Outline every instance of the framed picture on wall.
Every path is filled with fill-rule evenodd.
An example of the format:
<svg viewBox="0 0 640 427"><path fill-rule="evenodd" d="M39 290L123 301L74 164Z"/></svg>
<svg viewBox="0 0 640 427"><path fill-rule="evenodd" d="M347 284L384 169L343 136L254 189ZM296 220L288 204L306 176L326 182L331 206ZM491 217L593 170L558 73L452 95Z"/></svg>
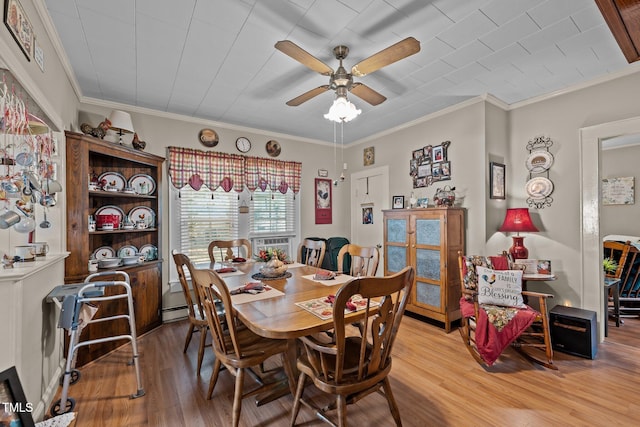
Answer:
<svg viewBox="0 0 640 427"><path fill-rule="evenodd" d="M28 61L30 61L33 49L34 41L34 32L33 27L22 6L18 0L5 0L4 22L10 33L25 55Z"/></svg>
<svg viewBox="0 0 640 427"><path fill-rule="evenodd" d="M506 199L505 177L506 173L506 169L504 164L494 162L490 162L490 199Z"/></svg>
<svg viewBox="0 0 640 427"><path fill-rule="evenodd" d="M332 224L332 184L330 179L315 178L315 224Z"/></svg>
<svg viewBox="0 0 640 427"><path fill-rule="evenodd" d="M27 401L15 367L12 367L0 373L0 425L30 427L34 427L34 422L31 413L34 409L33 404Z"/></svg>

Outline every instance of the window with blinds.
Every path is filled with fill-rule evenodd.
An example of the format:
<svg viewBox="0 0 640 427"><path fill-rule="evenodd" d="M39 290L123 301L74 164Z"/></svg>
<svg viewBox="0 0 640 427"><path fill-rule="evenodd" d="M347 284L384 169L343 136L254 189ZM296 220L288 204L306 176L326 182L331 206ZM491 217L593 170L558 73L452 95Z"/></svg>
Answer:
<svg viewBox="0 0 640 427"><path fill-rule="evenodd" d="M179 228L178 238L180 247L179 252L185 253L193 263L208 262L209 258L207 250L209 243L213 240L230 240L239 238L238 209L239 204L237 192L226 193L220 188L213 192L205 190L196 191L187 186L180 190L176 205L176 216L179 220L170 225Z"/></svg>
<svg viewBox="0 0 640 427"><path fill-rule="evenodd" d="M296 219L296 206L293 193L289 190L285 195L277 191L265 190L267 191L255 191L250 206L250 220L249 229L251 237L270 235L273 236L295 235Z"/></svg>

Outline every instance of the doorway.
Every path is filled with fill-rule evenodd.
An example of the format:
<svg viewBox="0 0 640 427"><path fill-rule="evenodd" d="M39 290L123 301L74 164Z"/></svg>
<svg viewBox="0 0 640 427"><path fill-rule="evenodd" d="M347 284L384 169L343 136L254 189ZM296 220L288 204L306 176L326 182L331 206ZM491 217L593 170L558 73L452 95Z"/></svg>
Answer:
<svg viewBox="0 0 640 427"><path fill-rule="evenodd" d="M604 340L604 323L601 319L606 319L604 311L603 275L601 265L601 261L603 256L600 232L600 163L601 141L609 138L640 133L640 117L593 126L580 129L581 196L581 214L582 222L581 226L582 282L583 286L581 298L585 309L596 311L600 320L599 326L600 340ZM600 280L593 280L596 276Z"/></svg>
<svg viewBox="0 0 640 427"><path fill-rule="evenodd" d="M383 238L383 222L382 209L389 209L389 173L388 166L384 166L353 173L351 177L351 188L350 192L351 206L351 241L355 244L362 246L377 246L380 250L380 259L376 276L384 276L384 263L382 246Z"/></svg>

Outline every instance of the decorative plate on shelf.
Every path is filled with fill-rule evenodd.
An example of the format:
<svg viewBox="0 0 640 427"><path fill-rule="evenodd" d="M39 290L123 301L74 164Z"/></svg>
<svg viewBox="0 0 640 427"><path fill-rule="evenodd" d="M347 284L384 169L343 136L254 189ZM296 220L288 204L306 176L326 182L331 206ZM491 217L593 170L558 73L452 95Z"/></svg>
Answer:
<svg viewBox="0 0 640 427"><path fill-rule="evenodd" d="M145 256L145 260L148 261L152 261L157 259L158 255L158 251L157 247L151 244L146 244L148 245L143 245L140 249L139 253Z"/></svg>
<svg viewBox="0 0 640 427"><path fill-rule="evenodd" d="M550 195L553 191L553 183L548 179L544 177L536 177L529 180L526 185L526 191L529 196L533 199L544 199Z"/></svg>
<svg viewBox="0 0 640 427"><path fill-rule="evenodd" d="M145 222L147 228L153 228L155 225L155 212L151 208L143 206L138 206L131 209L128 214L129 220L135 224L137 221L141 220Z"/></svg>
<svg viewBox="0 0 640 427"><path fill-rule="evenodd" d="M99 176L98 181L99 184L104 184L105 187L114 188L118 191L122 191L125 187L127 182L124 176L117 172L105 172Z"/></svg>
<svg viewBox="0 0 640 427"><path fill-rule="evenodd" d="M99 215L119 215L120 218L119 221L121 224L123 220L125 216L124 217L124 212L120 207L113 205L106 205L101 207L96 210L95 214L96 218Z"/></svg>
<svg viewBox="0 0 640 427"><path fill-rule="evenodd" d="M553 155L549 152L545 150L531 152L526 161L526 166L529 171L533 173L539 173L543 172L547 170L552 166L554 159Z"/></svg>
<svg viewBox="0 0 640 427"><path fill-rule="evenodd" d="M92 253L91 258L92 259L101 260L107 258L114 258L116 253L112 247L108 246L103 246L98 248Z"/></svg>
<svg viewBox="0 0 640 427"><path fill-rule="evenodd" d="M156 189L156 183L154 179L150 176L146 174L137 174L128 179L128 186L132 188L137 194L150 195L154 193Z"/></svg>
<svg viewBox="0 0 640 427"><path fill-rule="evenodd" d="M117 254L119 258L122 258L128 256L133 256L138 254L138 250L135 246L131 245L127 245L123 246L119 249Z"/></svg>

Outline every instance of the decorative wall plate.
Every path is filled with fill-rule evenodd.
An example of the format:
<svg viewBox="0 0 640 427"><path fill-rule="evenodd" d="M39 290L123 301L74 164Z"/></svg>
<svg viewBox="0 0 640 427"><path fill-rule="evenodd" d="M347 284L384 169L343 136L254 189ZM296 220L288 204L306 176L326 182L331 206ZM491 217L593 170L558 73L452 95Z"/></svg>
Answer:
<svg viewBox="0 0 640 427"><path fill-rule="evenodd" d="M214 147L218 144L219 140L217 133L213 129L205 128L199 131L199 139L202 144L207 147Z"/></svg>
<svg viewBox="0 0 640 427"><path fill-rule="evenodd" d="M126 185L126 181L125 177L121 174L117 172L105 172L99 176L98 181L101 185L105 181L105 187L114 188L118 191L122 191Z"/></svg>
<svg viewBox="0 0 640 427"><path fill-rule="evenodd" d="M550 195L553 191L553 183L548 179L544 177L536 177L529 180L526 185L526 191L529 196L533 199L544 199Z"/></svg>
<svg viewBox="0 0 640 427"><path fill-rule="evenodd" d="M537 151L531 152L526 161L526 166L528 170L532 173L539 173L543 172L547 170L552 166L554 159L553 155L549 151L544 150Z"/></svg>
<svg viewBox="0 0 640 427"><path fill-rule="evenodd" d="M266 150L269 156L273 157L277 157L280 155L281 151L281 147L278 141L275 140L271 140L267 142L266 146Z"/></svg>
<svg viewBox="0 0 640 427"><path fill-rule="evenodd" d="M139 253L146 256L145 257L146 261L152 261L157 259L158 255L158 251L157 247L151 244L146 244L148 245L143 245L140 249Z"/></svg>
<svg viewBox="0 0 640 427"><path fill-rule="evenodd" d="M138 250L135 246L131 245L127 245L123 246L119 249L117 254L119 258L122 258L128 256L133 256L138 254Z"/></svg>
<svg viewBox="0 0 640 427"><path fill-rule="evenodd" d="M156 183L154 179L150 176L146 174L137 174L128 179L128 185L138 194L145 194L150 195L154 193L156 189ZM142 191L146 189L146 192Z"/></svg>
<svg viewBox="0 0 640 427"><path fill-rule="evenodd" d="M91 259L102 260L100 259L110 258L114 258L116 254L116 253L112 247L108 246L103 246L98 248L92 253L91 258Z"/></svg>
<svg viewBox="0 0 640 427"><path fill-rule="evenodd" d="M153 228L155 225L155 212L151 208L144 206L139 206L131 209L128 214L129 220L135 224L137 221L141 220L145 222L147 228Z"/></svg>

